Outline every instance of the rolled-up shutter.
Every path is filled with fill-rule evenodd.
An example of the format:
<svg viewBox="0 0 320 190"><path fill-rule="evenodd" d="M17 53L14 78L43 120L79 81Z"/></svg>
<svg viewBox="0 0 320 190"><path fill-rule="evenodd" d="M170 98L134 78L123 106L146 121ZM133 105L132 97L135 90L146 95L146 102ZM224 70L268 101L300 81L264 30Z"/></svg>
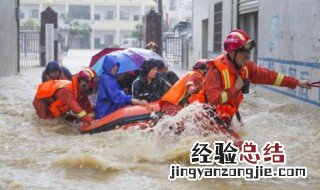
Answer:
<svg viewBox="0 0 320 190"><path fill-rule="evenodd" d="M251 13L252 12L258 11L258 0L239 0L239 14Z"/></svg>

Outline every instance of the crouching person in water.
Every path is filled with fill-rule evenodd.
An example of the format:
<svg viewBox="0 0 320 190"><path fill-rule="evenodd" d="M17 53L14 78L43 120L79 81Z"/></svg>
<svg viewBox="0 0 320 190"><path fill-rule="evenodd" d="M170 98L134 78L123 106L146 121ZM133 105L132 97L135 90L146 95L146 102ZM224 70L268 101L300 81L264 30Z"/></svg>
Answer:
<svg viewBox="0 0 320 190"><path fill-rule="evenodd" d="M196 101L199 99L199 93L202 89L203 84L208 68L207 63L210 61L206 59L200 59L193 65L193 70L189 72L185 75L173 85L171 89L163 96L159 102L160 107L163 112L169 115L174 115L180 110L187 105Z"/></svg>
<svg viewBox="0 0 320 190"><path fill-rule="evenodd" d="M59 66L58 62L54 61L52 61L48 63L45 69L42 74L42 82L45 82L49 80L72 80L72 75L69 70L65 67L63 66Z"/></svg>
<svg viewBox="0 0 320 190"><path fill-rule="evenodd" d="M50 80L39 85L33 103L33 105L40 119L49 119L58 118L64 116L67 112L71 111L86 124L91 124L93 120L89 114L94 113L90 103L88 99L88 95L94 92L97 84L97 76L94 70L90 68L86 68L72 77L72 81L66 80Z"/></svg>
<svg viewBox="0 0 320 190"><path fill-rule="evenodd" d="M116 76L118 72L119 64L117 61L117 57L113 55L105 56L102 67L103 69L103 73L101 77L97 94L97 100L96 104L95 117L99 119L121 108L131 104L136 105L146 105L148 102L134 98L130 95L125 94L121 89L116 79Z"/></svg>

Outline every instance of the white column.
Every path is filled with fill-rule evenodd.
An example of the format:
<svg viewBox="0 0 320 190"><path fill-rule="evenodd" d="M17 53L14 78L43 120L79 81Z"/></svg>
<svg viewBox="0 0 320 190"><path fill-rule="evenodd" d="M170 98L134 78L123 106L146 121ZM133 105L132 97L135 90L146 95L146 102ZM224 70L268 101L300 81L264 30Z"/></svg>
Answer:
<svg viewBox="0 0 320 190"><path fill-rule="evenodd" d="M94 19L95 11L94 0L91 0L91 26L93 30L92 31L90 37L90 41L91 49L92 49L96 48L94 46L95 30L94 24L95 22L95 17Z"/></svg>
<svg viewBox="0 0 320 190"><path fill-rule="evenodd" d="M117 3L116 14L116 21L117 25L116 30L116 39L115 43L119 45L120 46L121 46L120 41L120 5L121 4Z"/></svg>

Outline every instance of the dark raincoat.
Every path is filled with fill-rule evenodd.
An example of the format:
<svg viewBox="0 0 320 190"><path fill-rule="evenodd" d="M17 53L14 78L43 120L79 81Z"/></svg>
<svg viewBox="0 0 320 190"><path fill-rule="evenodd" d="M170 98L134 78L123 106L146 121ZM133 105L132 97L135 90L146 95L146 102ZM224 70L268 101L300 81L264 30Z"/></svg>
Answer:
<svg viewBox="0 0 320 190"><path fill-rule="evenodd" d="M53 62L49 62L42 74L42 82L44 82L50 80L71 80L72 76L71 72L65 67L63 66L59 66L59 64L55 61L51 61ZM57 78L52 78L49 74L50 71L60 71L59 77Z"/></svg>

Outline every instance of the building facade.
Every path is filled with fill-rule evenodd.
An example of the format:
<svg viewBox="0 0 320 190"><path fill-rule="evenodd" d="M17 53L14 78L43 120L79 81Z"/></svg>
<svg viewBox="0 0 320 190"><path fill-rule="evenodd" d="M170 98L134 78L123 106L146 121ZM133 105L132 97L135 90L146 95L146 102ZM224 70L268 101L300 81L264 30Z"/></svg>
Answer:
<svg viewBox="0 0 320 190"><path fill-rule="evenodd" d="M19 72L19 48L18 50L19 19L17 16L17 8L19 5L19 0L0 0L0 12L5 15L5 19L0 19L1 30L0 31L0 50L1 48L0 55L0 77L9 76L13 75Z"/></svg>
<svg viewBox="0 0 320 190"><path fill-rule="evenodd" d="M58 23L61 35L65 38L67 38L66 32L67 28L64 23L63 19L68 13L71 17L80 22L89 24L93 30L87 39L80 38L74 40L73 48L85 48L98 49L106 47L118 47L124 45L125 40L132 37L132 33L136 28L137 25L142 23L142 16L146 14L151 8L152 6L156 6L156 4L152 5L153 0L56 0L52 1L44 0L21 0L21 23L22 23L30 19L39 24L40 14L48 5L49 2L53 10L55 10L58 14ZM165 27L174 26L181 19L185 17L185 9L188 9L191 16L191 0L163 0L163 16ZM157 6L153 8L157 11Z"/></svg>
<svg viewBox="0 0 320 190"><path fill-rule="evenodd" d="M214 58L223 52L223 41L225 37L232 29L238 28L245 29L256 42L256 46L250 57L260 66L266 67L272 70L304 80L315 81L319 81L320 69L320 39L319 35L320 25L320 0L314 0L301 1L297 0L284 0L282 1L272 0L193 0L193 42L190 60L194 62L198 59L203 58ZM314 88L309 90L298 88L294 90L265 86L260 86L261 88L276 92L299 99L314 105L320 105L320 92L319 88Z"/></svg>

